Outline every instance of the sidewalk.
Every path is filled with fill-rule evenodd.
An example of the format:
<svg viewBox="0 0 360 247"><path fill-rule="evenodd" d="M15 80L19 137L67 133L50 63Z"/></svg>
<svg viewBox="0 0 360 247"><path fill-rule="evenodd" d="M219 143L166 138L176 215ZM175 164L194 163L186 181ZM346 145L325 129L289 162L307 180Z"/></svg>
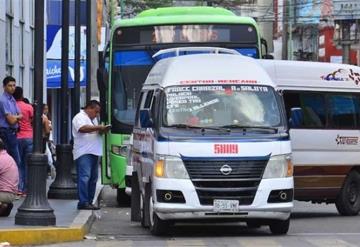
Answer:
<svg viewBox="0 0 360 247"><path fill-rule="evenodd" d="M97 211L87 210L77 210L77 200L71 200L49 199L49 203L54 212L56 219L56 226L29 226L15 225L15 217L18 208L22 205L24 198L14 201L14 206L9 217L0 217L0 243L7 242L11 245L35 245L64 242L73 241L81 241L88 232L93 222L97 216ZM95 197L97 202L103 186L101 184L99 179L97 184L97 188ZM54 181L48 180L48 186Z"/></svg>

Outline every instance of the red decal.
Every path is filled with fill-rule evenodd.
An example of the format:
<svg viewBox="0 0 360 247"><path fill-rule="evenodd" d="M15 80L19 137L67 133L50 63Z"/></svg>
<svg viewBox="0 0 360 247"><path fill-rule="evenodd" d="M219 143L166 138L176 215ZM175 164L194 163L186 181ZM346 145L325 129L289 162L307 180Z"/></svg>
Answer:
<svg viewBox="0 0 360 247"><path fill-rule="evenodd" d="M223 154L227 153L230 154L234 154L238 153L238 145L236 144L214 144L214 153L217 154Z"/></svg>

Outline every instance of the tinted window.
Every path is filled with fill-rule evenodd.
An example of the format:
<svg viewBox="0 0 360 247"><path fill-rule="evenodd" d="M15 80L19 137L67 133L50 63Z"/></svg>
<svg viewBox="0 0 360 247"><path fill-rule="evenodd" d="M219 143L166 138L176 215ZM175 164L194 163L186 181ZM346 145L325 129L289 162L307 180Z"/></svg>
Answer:
<svg viewBox="0 0 360 247"><path fill-rule="evenodd" d="M345 95L338 94L334 95L329 95L329 106L330 112L329 117L331 126L334 128L356 128L359 124L359 98L355 96L351 95Z"/></svg>
<svg viewBox="0 0 360 247"><path fill-rule="evenodd" d="M291 108L302 108L302 115L301 119L299 123L300 127L305 128L324 128L326 125L326 105L325 107L326 100L325 93L296 92L284 92L284 98L286 111L289 118L291 113Z"/></svg>
<svg viewBox="0 0 360 247"><path fill-rule="evenodd" d="M359 110L360 100L359 96L351 93L340 93L318 92L284 92L284 100L287 113L289 118L290 114L291 108L301 107L302 113L300 128L316 128L339 129L349 129L360 128L360 108Z"/></svg>
<svg viewBox="0 0 360 247"><path fill-rule="evenodd" d="M252 25L240 24L186 24L182 25L170 25L154 26L132 27L120 28L116 30L113 39L114 44L154 44L175 43L218 42L248 43L253 43L257 44L258 38L256 30Z"/></svg>

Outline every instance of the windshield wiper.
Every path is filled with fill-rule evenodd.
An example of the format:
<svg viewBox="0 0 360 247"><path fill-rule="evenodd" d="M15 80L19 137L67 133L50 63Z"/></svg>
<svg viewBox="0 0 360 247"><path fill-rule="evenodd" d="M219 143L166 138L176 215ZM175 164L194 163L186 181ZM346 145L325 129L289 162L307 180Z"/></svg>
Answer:
<svg viewBox="0 0 360 247"><path fill-rule="evenodd" d="M271 130L275 132L279 131L278 130L277 128L268 126L251 126L236 124L231 124L229 125L225 125L220 127L223 128L233 128L248 129L252 129L267 130Z"/></svg>
<svg viewBox="0 0 360 247"><path fill-rule="evenodd" d="M187 129L185 128L201 129L202 131L209 130L214 130L230 132L230 129L221 127L214 127L200 126L184 124L175 124L166 126L164 127L184 128Z"/></svg>

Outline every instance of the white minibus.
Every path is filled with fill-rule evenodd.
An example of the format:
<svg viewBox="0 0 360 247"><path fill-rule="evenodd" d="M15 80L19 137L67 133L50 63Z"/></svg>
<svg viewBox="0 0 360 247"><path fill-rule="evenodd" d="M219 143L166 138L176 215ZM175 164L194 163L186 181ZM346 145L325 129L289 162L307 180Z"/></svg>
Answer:
<svg viewBox="0 0 360 247"><path fill-rule="evenodd" d="M252 228L267 224L273 234L286 234L289 228L290 214L293 204L293 182L290 144L285 113L281 97L275 89L272 80L255 60L228 49L205 47L197 48L186 47L159 51L153 59L160 59L154 66L148 76L141 91L133 132L133 142L130 153L131 163L133 167L131 186L132 220L141 222L144 227L150 227L151 234L165 234L175 222L208 220L225 221L242 221Z"/></svg>
<svg viewBox="0 0 360 247"><path fill-rule="evenodd" d="M360 207L360 82L360 67L350 65L312 62L288 61L269 61L263 60L258 62L266 70L273 81L277 90L283 95L286 111L290 121L290 137L292 148L292 160L294 167L295 199L302 201L311 201L315 203L335 203L340 215L355 215L359 213Z"/></svg>

